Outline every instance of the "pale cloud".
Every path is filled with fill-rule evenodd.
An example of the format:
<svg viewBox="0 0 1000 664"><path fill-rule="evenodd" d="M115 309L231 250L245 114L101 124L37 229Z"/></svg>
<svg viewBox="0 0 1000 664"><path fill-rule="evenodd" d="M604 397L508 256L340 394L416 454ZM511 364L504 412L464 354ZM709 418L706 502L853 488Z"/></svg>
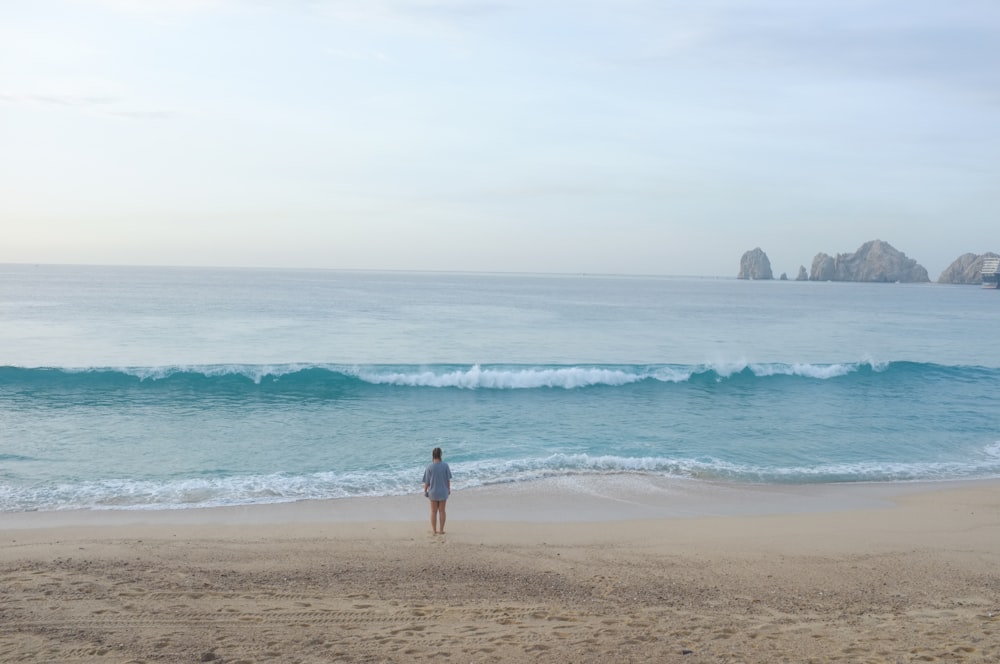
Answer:
<svg viewBox="0 0 1000 664"><path fill-rule="evenodd" d="M417 20L446 21L446 22L485 19L510 10L516 4L509 2L489 2L473 0L308 0L297 4L310 10L324 12L328 15L370 21L413 19Z"/></svg>
<svg viewBox="0 0 1000 664"><path fill-rule="evenodd" d="M70 3L85 7L94 7L131 15L153 17L182 17L229 8L237 7L242 0L69 0Z"/></svg>
<svg viewBox="0 0 1000 664"><path fill-rule="evenodd" d="M178 117L178 113L174 111L160 110L150 110L148 111L110 111L109 115L136 120L163 120Z"/></svg>
<svg viewBox="0 0 1000 664"><path fill-rule="evenodd" d="M624 26L635 37L633 51L621 58L622 63L685 67L707 73L719 67L732 68L732 73L766 73L774 77L854 78L893 81L905 79L941 86L992 89L1000 85L1000 58L995 39L1000 29L1000 8L994 3L975 1L958 3L908 2L904 12L897 0L858 0L830 3L766 0L750 3L727 0L701 3L642 3L639 12L649 29L633 19Z"/></svg>
<svg viewBox="0 0 1000 664"><path fill-rule="evenodd" d="M387 54L379 50L359 50L340 48L328 47L323 49L323 52L332 57L359 62L369 61L386 63L392 60Z"/></svg>
<svg viewBox="0 0 1000 664"><path fill-rule="evenodd" d="M167 119L177 117L179 113L172 110L130 110L128 101L120 97L97 95L77 95L56 93L50 94L40 93L20 94L2 93L0 97L0 103L57 107L99 115L139 120L152 120Z"/></svg>
<svg viewBox="0 0 1000 664"><path fill-rule="evenodd" d="M111 96L95 95L45 94L41 93L21 94L4 93L0 96L0 100L12 103L34 103L73 107L83 107L104 106L118 102L119 98Z"/></svg>

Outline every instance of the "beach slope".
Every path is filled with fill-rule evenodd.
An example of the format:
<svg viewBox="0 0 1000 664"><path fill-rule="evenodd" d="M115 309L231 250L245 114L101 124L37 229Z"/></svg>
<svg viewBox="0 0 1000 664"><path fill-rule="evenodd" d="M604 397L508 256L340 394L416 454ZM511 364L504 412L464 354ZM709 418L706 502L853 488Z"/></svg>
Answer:
<svg viewBox="0 0 1000 664"><path fill-rule="evenodd" d="M0 662L649 662L1000 662L1000 483L974 481L880 496L880 504L804 511L715 509L715 514L631 519L626 508L613 514L600 512L598 498L591 497L598 519L479 518L498 494L466 492L453 497L446 536L431 536L423 502L357 502L351 518L329 518L330 508L321 504L209 511L0 515ZM532 494L508 492L507 517L532 514ZM548 496L545 510L577 516L581 501L554 504Z"/></svg>

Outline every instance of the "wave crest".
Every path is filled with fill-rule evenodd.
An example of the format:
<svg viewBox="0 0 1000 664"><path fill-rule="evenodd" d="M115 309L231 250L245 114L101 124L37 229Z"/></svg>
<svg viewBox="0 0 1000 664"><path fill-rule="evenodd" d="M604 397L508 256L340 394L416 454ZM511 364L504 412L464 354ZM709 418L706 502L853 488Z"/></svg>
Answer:
<svg viewBox="0 0 1000 664"><path fill-rule="evenodd" d="M596 367L506 368L483 368L478 364L466 369L457 369L443 372L431 370L411 371L381 371L377 369L362 370L357 373L358 378L373 384L385 384L412 387L453 387L467 389L519 389L556 388L573 389L598 385L619 386L643 380L647 377L637 372L620 369Z"/></svg>
<svg viewBox="0 0 1000 664"><path fill-rule="evenodd" d="M56 389L116 389L133 386L141 387L183 385L186 389L202 391L262 390L327 393L331 387L346 389L374 386L500 390L561 389L571 390L601 387L620 387L641 383L676 384L691 383L704 384L759 380L783 377L816 380L834 380L857 374L868 376L875 374L910 377L942 373L965 374L985 373L992 377L1000 377L1000 370L972 367L946 367L938 365L904 362L878 363L867 361L840 363L751 363L741 362L692 365L668 364L634 365L380 365L282 364L173 365L156 367L48 368L0 367L0 389L29 386Z"/></svg>

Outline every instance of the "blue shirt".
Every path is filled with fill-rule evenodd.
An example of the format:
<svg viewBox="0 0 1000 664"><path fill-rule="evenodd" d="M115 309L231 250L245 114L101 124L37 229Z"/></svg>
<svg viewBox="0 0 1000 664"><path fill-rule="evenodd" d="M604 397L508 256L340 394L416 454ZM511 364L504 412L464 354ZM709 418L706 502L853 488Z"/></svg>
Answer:
<svg viewBox="0 0 1000 664"><path fill-rule="evenodd" d="M452 477L450 468L446 462L440 461L429 464L425 470L423 483L428 486L428 497L430 500L441 501L447 500L449 496L449 492L448 483Z"/></svg>

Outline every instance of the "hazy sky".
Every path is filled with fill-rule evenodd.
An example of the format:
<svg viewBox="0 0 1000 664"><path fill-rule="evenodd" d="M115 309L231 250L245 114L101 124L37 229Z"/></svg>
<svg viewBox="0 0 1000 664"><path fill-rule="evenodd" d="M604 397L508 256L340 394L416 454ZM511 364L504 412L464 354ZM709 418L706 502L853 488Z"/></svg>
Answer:
<svg viewBox="0 0 1000 664"><path fill-rule="evenodd" d="M962 252L1000 251L1000 2L987 0L34 0L0 4L0 262L214 265L666 274L735 276L742 253L759 245L790 278L818 252L849 252L878 237L925 265L933 279Z"/></svg>

